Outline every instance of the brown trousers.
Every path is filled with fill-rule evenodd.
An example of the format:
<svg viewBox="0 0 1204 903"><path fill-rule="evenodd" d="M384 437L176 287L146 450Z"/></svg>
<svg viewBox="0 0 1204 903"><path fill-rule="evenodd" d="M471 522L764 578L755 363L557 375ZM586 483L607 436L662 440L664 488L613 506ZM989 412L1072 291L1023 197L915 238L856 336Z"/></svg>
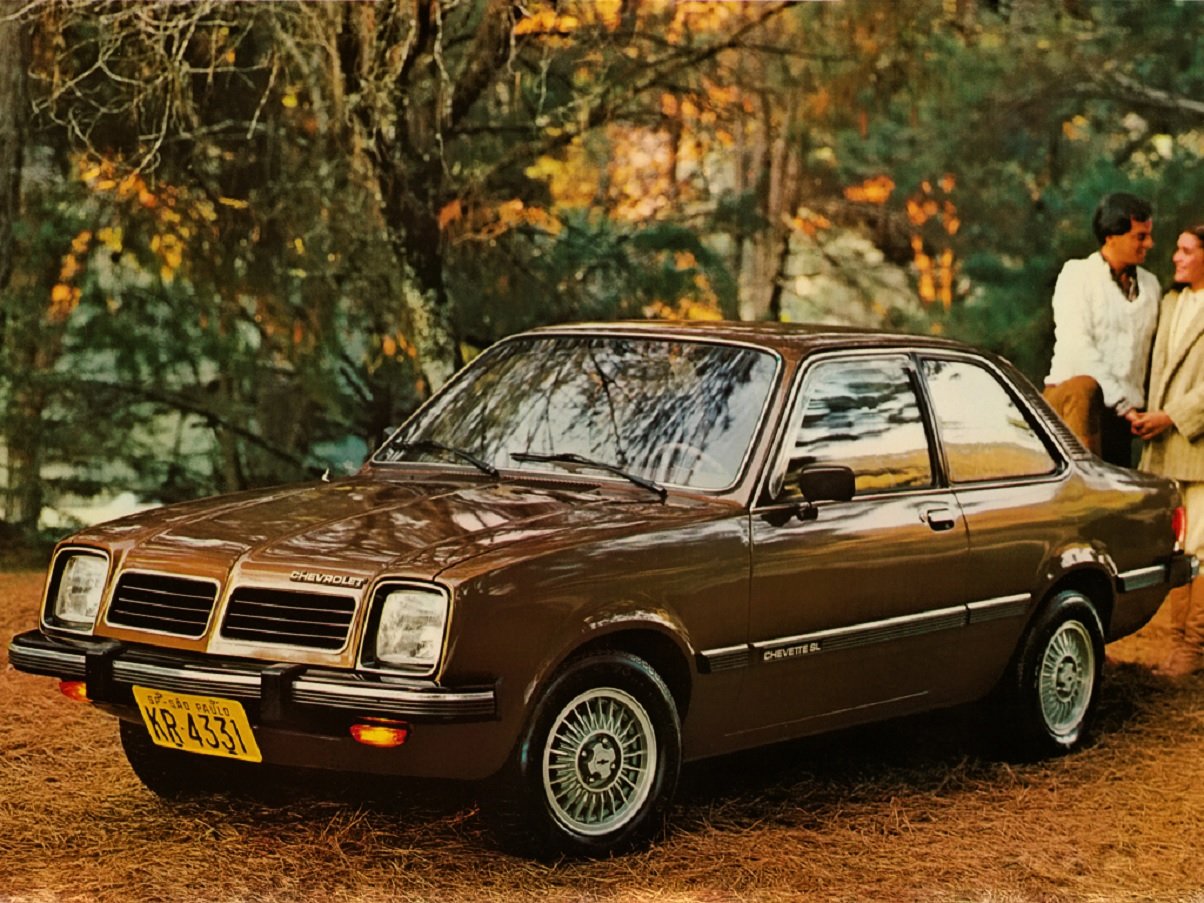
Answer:
<svg viewBox="0 0 1204 903"><path fill-rule="evenodd" d="M1102 390L1096 380L1090 376L1082 375L1073 377L1061 383L1044 386L1043 395L1047 402L1088 449L1110 463L1128 467L1133 467L1133 440L1129 422L1104 404Z"/></svg>
<svg viewBox="0 0 1204 903"><path fill-rule="evenodd" d="M1170 650L1156 670L1169 677L1184 677L1200 669L1204 662L1204 576L1198 577L1186 586L1173 589L1164 602L1169 607L1171 640Z"/></svg>

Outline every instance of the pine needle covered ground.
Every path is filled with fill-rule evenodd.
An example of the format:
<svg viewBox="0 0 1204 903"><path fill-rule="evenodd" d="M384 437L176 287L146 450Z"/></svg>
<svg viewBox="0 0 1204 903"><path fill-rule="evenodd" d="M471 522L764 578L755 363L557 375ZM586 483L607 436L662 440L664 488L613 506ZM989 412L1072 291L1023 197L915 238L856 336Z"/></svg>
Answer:
<svg viewBox="0 0 1204 903"><path fill-rule="evenodd" d="M1147 670L1166 645L1166 630L1158 618L1138 635L1112 645L1096 738L1076 755L1032 764L1012 764L992 754L975 711L942 713L689 766L668 837L645 852L608 861L538 864L497 853L482 830L472 788L349 782L295 774L267 783L252 796L165 805L137 782L120 753L114 719L58 696L53 681L14 672L0 650L0 903L211 901L330 901L572 901L576 903L726 903L730 901L964 901L970 903L1093 901L1204 901L1204 675L1172 685ZM41 573L0 573L0 643L35 623Z"/></svg>

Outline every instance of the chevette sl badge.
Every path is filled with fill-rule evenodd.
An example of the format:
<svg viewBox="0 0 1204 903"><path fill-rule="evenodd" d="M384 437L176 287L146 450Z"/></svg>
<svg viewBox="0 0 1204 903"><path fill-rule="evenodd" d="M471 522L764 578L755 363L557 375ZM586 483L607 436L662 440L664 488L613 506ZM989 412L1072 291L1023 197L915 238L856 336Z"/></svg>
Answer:
<svg viewBox="0 0 1204 903"><path fill-rule="evenodd" d="M769 662L812 654L822 651L822 643L818 641L811 641L789 646L763 651L763 661Z"/></svg>
<svg viewBox="0 0 1204 903"><path fill-rule="evenodd" d="M360 577L303 570L293 570L290 575L290 581L295 582L306 583L330 586L340 586L355 589L363 588L366 582L365 578Z"/></svg>

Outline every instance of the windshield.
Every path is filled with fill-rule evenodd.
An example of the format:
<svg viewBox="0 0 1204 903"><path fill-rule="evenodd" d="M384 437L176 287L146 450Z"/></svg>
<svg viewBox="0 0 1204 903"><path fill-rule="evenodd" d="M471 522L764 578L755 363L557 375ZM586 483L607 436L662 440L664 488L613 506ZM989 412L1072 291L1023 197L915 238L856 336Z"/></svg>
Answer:
<svg viewBox="0 0 1204 903"><path fill-rule="evenodd" d="M623 337L541 336L508 341L483 354L374 455L375 462L429 460L431 442L462 451L498 468L556 469L558 464L521 457L575 455L659 483L705 489L724 489L735 484L772 386L777 361L769 352L745 347L676 340ZM583 462L559 462L563 465L589 472Z"/></svg>

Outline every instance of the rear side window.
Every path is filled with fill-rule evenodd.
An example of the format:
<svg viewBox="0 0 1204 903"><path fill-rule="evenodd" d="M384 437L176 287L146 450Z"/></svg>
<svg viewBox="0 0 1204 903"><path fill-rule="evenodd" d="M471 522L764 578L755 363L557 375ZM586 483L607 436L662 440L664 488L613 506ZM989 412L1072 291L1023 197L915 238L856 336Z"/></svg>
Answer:
<svg viewBox="0 0 1204 903"><path fill-rule="evenodd" d="M797 475L804 466L814 463L848 465L855 473L857 494L932 486L933 480L929 447L908 360L902 357L828 360L817 364L808 371L794 419L795 426L784 488L787 494L796 494Z"/></svg>
<svg viewBox="0 0 1204 903"><path fill-rule="evenodd" d="M922 364L947 462L950 481L957 483L1046 475L1056 471L1057 463L999 378L986 368L964 361L927 359Z"/></svg>

